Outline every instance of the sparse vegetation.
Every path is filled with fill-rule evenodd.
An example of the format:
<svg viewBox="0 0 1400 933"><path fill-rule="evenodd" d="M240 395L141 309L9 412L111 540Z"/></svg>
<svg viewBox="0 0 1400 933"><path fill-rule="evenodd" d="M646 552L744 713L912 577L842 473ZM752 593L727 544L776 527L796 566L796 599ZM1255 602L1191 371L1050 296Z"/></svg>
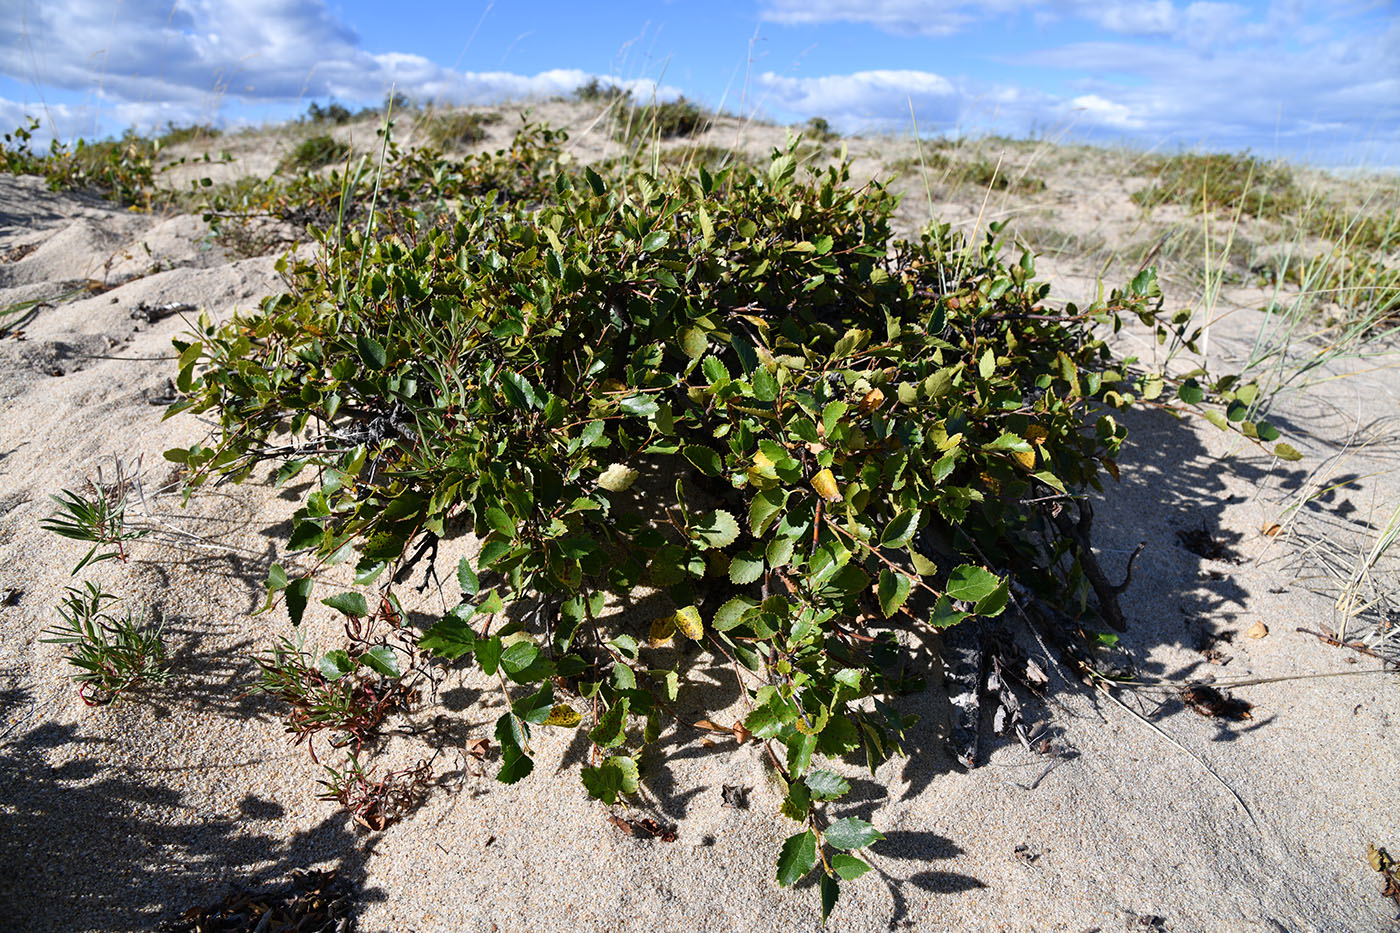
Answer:
<svg viewBox="0 0 1400 933"><path fill-rule="evenodd" d="M428 139L437 147L448 150L465 148L485 140L490 136L486 127L498 124L503 120L498 112L453 112L434 115L427 124Z"/></svg>
<svg viewBox="0 0 1400 933"><path fill-rule="evenodd" d="M69 587L57 610L62 623L47 630L42 641L67 646L67 662L78 671L72 677L79 685L79 694L85 703L94 706L107 705L140 687L163 684L168 679L165 647L160 627L129 609L123 615L112 615L106 608L119 599L90 581L81 588Z"/></svg>
<svg viewBox="0 0 1400 933"><path fill-rule="evenodd" d="M350 151L349 145L329 135L316 135L301 141L286 157L280 165L281 171L309 170L344 161Z"/></svg>

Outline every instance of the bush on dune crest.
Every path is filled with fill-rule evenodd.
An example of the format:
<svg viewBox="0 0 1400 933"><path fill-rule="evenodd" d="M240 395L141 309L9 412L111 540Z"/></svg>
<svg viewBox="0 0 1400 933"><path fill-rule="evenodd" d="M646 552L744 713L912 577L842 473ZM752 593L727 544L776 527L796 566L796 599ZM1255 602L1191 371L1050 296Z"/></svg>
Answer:
<svg viewBox="0 0 1400 933"><path fill-rule="evenodd" d="M844 166L799 177L792 152L776 152L768 165L686 175L570 169L538 131L505 152L459 163L390 151L373 235L320 233L323 257L285 266L293 290L179 342L178 412L212 414L222 426L208 443L170 452L196 485L222 476L243 481L271 461L280 483L313 468L320 479L295 515L287 547L308 557L301 575L274 565L268 592L299 623L331 565L353 564L356 583L379 593L337 592L322 600L357 624L388 624L398 641L326 654L322 676L398 676L418 664L471 663L498 682L508 705L495 726L504 783L531 773L537 729L586 729L591 752L582 780L590 795L611 805L645 784L641 750L672 729L694 729L692 642L733 668L749 712L727 732L765 746L787 793L781 811L799 825L777 856L777 881L788 886L817 869L824 917L840 887L870 868L855 852L881 837L869 822L827 813L851 786L830 764L856 755L872 768L902 748L903 631L1000 617L1018 593L1052 609L1064 641L1096 616L1122 624L1088 542L1085 494L1113 473L1124 432L1113 411L1136 404L1187 410L1204 403L1206 389L1193 378L1176 385L1110 353L1103 336L1136 318L1176 346L1193 344L1189 318L1164 319L1151 271L1090 307L1049 310L1029 253L1006 263L995 230L976 243L934 224L915 242L895 241L889 226L897 199L879 184L854 189ZM457 604L406 650L394 585L436 554L438 540L469 531L481 549L456 567ZM1245 388L1223 380L1229 411L1207 415L1261 443L1278 437L1271 426L1243 421ZM644 591L655 610L639 620L616 607Z"/></svg>

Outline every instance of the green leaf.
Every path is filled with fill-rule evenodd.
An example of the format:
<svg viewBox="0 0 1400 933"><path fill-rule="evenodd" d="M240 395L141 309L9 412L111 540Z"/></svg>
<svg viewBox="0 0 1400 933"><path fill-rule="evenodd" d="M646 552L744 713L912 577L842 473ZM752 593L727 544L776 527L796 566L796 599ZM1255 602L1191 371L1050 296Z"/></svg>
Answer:
<svg viewBox="0 0 1400 933"><path fill-rule="evenodd" d="M691 529L693 537L702 548L711 549L727 547L738 538L739 528L736 518L729 512L724 510L717 510L704 516Z"/></svg>
<svg viewBox="0 0 1400 933"><path fill-rule="evenodd" d="M822 918L823 924L827 921L839 898L839 881L823 872L820 876L820 889Z"/></svg>
<svg viewBox="0 0 1400 933"><path fill-rule="evenodd" d="M729 578L731 582L740 585L752 583L760 578L764 571L764 557L752 550L734 555L731 559L729 570Z"/></svg>
<svg viewBox="0 0 1400 933"><path fill-rule="evenodd" d="M496 777L499 782L506 784L514 784L530 774L533 769L533 760L516 746L502 746L502 765L498 772Z"/></svg>
<svg viewBox="0 0 1400 933"><path fill-rule="evenodd" d="M502 389L508 401L515 407L523 410L539 408L541 404L534 387L528 378L511 370L506 370L501 373L502 383Z"/></svg>
<svg viewBox="0 0 1400 933"><path fill-rule="evenodd" d="M419 640L419 647L436 656L454 660L473 650L476 644L475 631L469 626L470 610L466 607L457 607L428 629Z"/></svg>
<svg viewBox="0 0 1400 933"><path fill-rule="evenodd" d="M871 866L859 858L845 853L834 853L829 860L832 868L842 880L855 880L871 870Z"/></svg>
<svg viewBox="0 0 1400 933"><path fill-rule="evenodd" d="M1276 456L1283 460L1293 462L1301 460L1303 456L1298 450L1289 444L1282 442L1278 442L1275 446L1273 451Z"/></svg>
<svg viewBox="0 0 1400 933"><path fill-rule="evenodd" d="M399 666L396 655L390 647L381 645L371 648L360 655L359 662L385 677L396 679L402 676L402 672Z"/></svg>
<svg viewBox="0 0 1400 933"><path fill-rule="evenodd" d="M471 564L470 558L464 556L459 561L457 569L457 577L461 591L466 597L475 596L479 591L479 579Z"/></svg>
<svg viewBox="0 0 1400 933"><path fill-rule="evenodd" d="M659 410L658 402L650 395L637 393L621 400L618 405L622 411L628 414L644 418L650 418L656 415Z"/></svg>
<svg viewBox="0 0 1400 933"><path fill-rule="evenodd" d="M670 236L668 232L663 230L658 230L650 233L644 237L641 244L644 252L654 252L664 247L669 241Z"/></svg>
<svg viewBox="0 0 1400 933"><path fill-rule="evenodd" d="M289 617L293 626L299 625L303 618L313 587L313 580L309 575L292 580L285 588L285 596Z"/></svg>
<svg viewBox="0 0 1400 933"><path fill-rule="evenodd" d="M893 518L886 527L881 538L881 546L894 549L905 547L911 541L919 526L920 510L912 510L901 513Z"/></svg>
<svg viewBox="0 0 1400 933"><path fill-rule="evenodd" d="M836 848L849 851L865 847L885 837L877 831L872 824L854 817L848 817L833 822L824 832L825 841Z"/></svg>
<svg viewBox="0 0 1400 933"><path fill-rule="evenodd" d="M808 830L789 837L782 846L777 863L777 882L784 887L789 887L806 875L817 865L817 840L814 832Z"/></svg>
<svg viewBox="0 0 1400 933"><path fill-rule="evenodd" d="M517 530L515 523L500 507L492 506L485 511L485 521L491 529L509 539L514 539Z"/></svg>
<svg viewBox="0 0 1400 933"><path fill-rule="evenodd" d="M719 454L709 447L698 445L686 445L682 450L682 455L701 472L708 476L718 476L723 470L723 461Z"/></svg>
<svg viewBox="0 0 1400 933"><path fill-rule="evenodd" d="M901 573L896 573L887 568L880 570L878 586L878 597L883 615L888 618L894 615L905 604L911 589L911 581L909 577Z"/></svg>
<svg viewBox="0 0 1400 933"><path fill-rule="evenodd" d="M974 606L974 614L989 618L997 616L1004 610L1009 600L1009 578L1002 578L996 588L986 596L976 602Z"/></svg>
<svg viewBox="0 0 1400 933"><path fill-rule="evenodd" d="M585 177L595 196L602 196L606 191L606 186L600 175L590 166L585 166Z"/></svg>
<svg viewBox="0 0 1400 933"><path fill-rule="evenodd" d="M630 488L640 474L637 470L628 467L624 464L614 462L598 478L598 484L601 488L613 492L622 492Z"/></svg>
<svg viewBox="0 0 1400 933"><path fill-rule="evenodd" d="M384 346L376 339L367 335L357 335L356 342L359 355L363 362L372 369L381 370L387 366L387 353Z"/></svg>
<svg viewBox="0 0 1400 933"><path fill-rule="evenodd" d="M334 650L328 652L320 658L317 665L320 671L328 680L335 681L355 670L356 663L345 650Z"/></svg>
<svg viewBox="0 0 1400 933"><path fill-rule="evenodd" d="M495 676L503 651L503 646L499 636L493 636L488 639L479 639L475 641L474 652L478 664L484 673L489 676Z"/></svg>
<svg viewBox="0 0 1400 933"><path fill-rule="evenodd" d="M785 507L789 493L786 489L777 488L758 493L750 503L749 523L751 533L756 537L762 537L771 523L776 519Z"/></svg>
<svg viewBox="0 0 1400 933"><path fill-rule="evenodd" d="M582 776L583 783L591 796L611 805L615 803L619 793L636 793L639 787L638 767L634 759L624 756L613 756L606 759L598 766L583 769Z"/></svg>
<svg viewBox="0 0 1400 933"><path fill-rule="evenodd" d="M1205 395L1203 390L1199 384L1195 379L1187 379L1178 389L1178 397L1184 402L1191 405L1199 405L1204 399Z"/></svg>
<svg viewBox="0 0 1400 933"><path fill-rule="evenodd" d="M996 363L996 354L994 348L989 347L981 357L978 364L979 374L982 379L988 379L994 374Z"/></svg>
<svg viewBox="0 0 1400 933"><path fill-rule="evenodd" d="M723 603L715 613L711 623L714 630L718 632L726 632L740 624L745 613L757 605L755 601L747 597L741 596L736 596Z"/></svg>
<svg viewBox="0 0 1400 933"><path fill-rule="evenodd" d="M779 385L777 380L764 366L760 365L755 370L752 377L752 383L755 400L765 402L771 402L776 399L779 391Z"/></svg>
<svg viewBox="0 0 1400 933"><path fill-rule="evenodd" d="M338 611L347 616L355 618L363 618L369 615L366 599L362 594L354 592L344 592L322 600L322 604Z"/></svg>
<svg viewBox="0 0 1400 933"><path fill-rule="evenodd" d="M624 729L630 701L624 696L612 704L598 719L597 725L589 734L590 739L597 745L604 748L614 747L621 744L624 738Z"/></svg>
<svg viewBox="0 0 1400 933"><path fill-rule="evenodd" d="M850 783L844 778L832 772L818 769L807 773L804 780L814 799L819 800L835 800L849 792L851 788Z"/></svg>
<svg viewBox="0 0 1400 933"><path fill-rule="evenodd" d="M969 564L964 564L957 567L950 573L946 590L948 596L954 599L975 603L994 592L1001 581L993 574L981 567Z"/></svg>

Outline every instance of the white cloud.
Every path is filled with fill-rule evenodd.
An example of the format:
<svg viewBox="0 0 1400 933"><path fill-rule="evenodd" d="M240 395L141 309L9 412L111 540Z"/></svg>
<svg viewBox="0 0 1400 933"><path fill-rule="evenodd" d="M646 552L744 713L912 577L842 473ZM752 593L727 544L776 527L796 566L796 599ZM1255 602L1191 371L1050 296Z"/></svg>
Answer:
<svg viewBox="0 0 1400 933"><path fill-rule="evenodd" d="M797 78L768 73L761 75L758 82L765 92L763 102L780 110L808 117L823 116L843 132L908 123L911 103L921 124L946 128L958 121L963 99L952 83L942 76L928 72L907 70L875 70L843 75Z"/></svg>
<svg viewBox="0 0 1400 933"><path fill-rule="evenodd" d="M85 105L50 109L62 133L91 129L93 113L102 113L109 124L143 126L214 119L228 104L293 106L306 99L336 98L348 102L377 102L393 87L412 98L460 104L494 102L566 94L593 76L578 69L553 69L530 75L507 72L463 72L443 67L419 55L394 52L373 55L361 47L356 33L334 17L323 0L127 0L116 5L108 0L18 0L11 15L0 17L0 72L22 82L86 95ZM674 98L680 91L645 79L617 83L644 97Z"/></svg>
<svg viewBox="0 0 1400 933"><path fill-rule="evenodd" d="M897 35L946 36L963 32L982 22L999 17L1033 15L1042 22L1065 18L1082 20L1118 34L1145 37L1173 37L1194 45L1275 37L1301 17L1302 0L1275 0L1263 22L1250 22L1248 8L1237 3L1202 0L1179 6L1171 0L942 0L766 0L760 16L767 21L787 24L864 23Z"/></svg>

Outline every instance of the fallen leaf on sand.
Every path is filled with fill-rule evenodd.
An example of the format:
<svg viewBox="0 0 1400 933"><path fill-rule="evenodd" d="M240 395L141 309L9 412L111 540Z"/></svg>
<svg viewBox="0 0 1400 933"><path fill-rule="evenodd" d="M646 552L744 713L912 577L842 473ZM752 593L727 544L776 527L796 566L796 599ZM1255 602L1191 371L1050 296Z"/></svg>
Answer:
<svg viewBox="0 0 1400 933"><path fill-rule="evenodd" d="M1256 621L1246 632L1247 636L1254 639L1261 639L1268 635L1269 631L1266 625L1261 621Z"/></svg>
<svg viewBox="0 0 1400 933"><path fill-rule="evenodd" d="M1181 689L1181 695L1183 701L1200 715L1212 718L1221 718L1233 721L1242 721L1252 719L1252 704L1242 700L1235 699L1210 686L1197 685Z"/></svg>

